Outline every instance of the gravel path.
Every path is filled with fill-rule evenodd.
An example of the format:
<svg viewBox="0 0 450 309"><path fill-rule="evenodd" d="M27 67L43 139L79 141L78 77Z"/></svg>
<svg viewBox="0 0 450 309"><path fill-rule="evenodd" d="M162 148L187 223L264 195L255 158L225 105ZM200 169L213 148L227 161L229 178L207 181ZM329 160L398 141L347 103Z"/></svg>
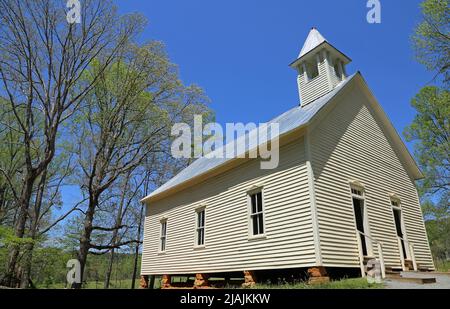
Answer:
<svg viewBox="0 0 450 309"><path fill-rule="evenodd" d="M385 285L387 289L450 289L450 274L446 275L446 274L422 273L402 272L402 276L408 278L436 278L436 283L426 284L421 284L406 282L401 282L394 279L385 279Z"/></svg>

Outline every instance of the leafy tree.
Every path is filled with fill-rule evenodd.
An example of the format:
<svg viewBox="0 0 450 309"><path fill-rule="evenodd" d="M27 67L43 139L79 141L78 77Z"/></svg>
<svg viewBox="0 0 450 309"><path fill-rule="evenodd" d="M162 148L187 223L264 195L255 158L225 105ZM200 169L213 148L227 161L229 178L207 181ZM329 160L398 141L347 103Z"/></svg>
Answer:
<svg viewBox="0 0 450 309"><path fill-rule="evenodd" d="M449 194L447 193L446 195L442 196L439 202L435 203L428 200L423 204L424 214L427 219L426 226L431 249L434 257L438 260L446 260L450 259L450 221Z"/></svg>
<svg viewBox="0 0 450 309"><path fill-rule="evenodd" d="M447 0L426 0L421 4L423 20L417 27L413 38L413 42L416 52L418 60L427 67L430 71L434 71L438 75L443 76L445 82L449 83L450 57L450 2Z"/></svg>
<svg viewBox="0 0 450 309"><path fill-rule="evenodd" d="M56 144L61 125L77 111L80 103L96 83L98 75L113 62L115 55L143 28L142 19L136 15L120 16L111 1L95 0L83 0L81 24L69 24L64 13L66 9L65 2L57 0L0 0L0 91L4 96L19 128L20 141L23 145L23 159L24 165L20 185L16 188L19 192L14 197L17 210L17 218L14 223L14 230L17 237L24 237L26 232L28 216L36 184L48 168L57 153ZM8 265L2 284L13 286L15 278L19 277L17 264L20 252L18 246L11 246ZM93 76L90 83L78 83L87 68L91 67L92 61L102 53L102 66L97 69L97 76ZM29 278L23 278L21 285L26 288Z"/></svg>
<svg viewBox="0 0 450 309"><path fill-rule="evenodd" d="M431 250L435 259L448 259L450 255L450 200L450 159L450 92L435 86L425 86L412 101L412 106L416 109L417 113L411 125L405 129L405 136L408 141L415 141L415 155L424 174L424 179L419 182L419 191L422 197L426 226Z"/></svg>
<svg viewBox="0 0 450 309"><path fill-rule="evenodd" d="M17 187L19 187L21 173L24 166L23 151L23 147L20 142L18 142L21 136L18 124L14 121L15 117L9 107L8 109L7 101L0 97L0 224L7 226L12 226L14 223L15 204L14 202L18 195Z"/></svg>
<svg viewBox="0 0 450 309"><path fill-rule="evenodd" d="M92 92L83 99L83 108L78 112L73 132L77 139L74 150L78 163L78 182L87 199L86 207L80 239L78 256L83 276L89 252L100 254L137 241L133 238L117 240L117 231L128 227L121 223L123 201L120 201L121 193L116 204L118 211L102 211L113 195L111 191L121 179L129 177L140 170L147 158L155 156L170 156L170 130L173 123L193 119L193 113L206 113L205 100L202 90L195 86L185 87L178 78L176 68L169 61L160 42L152 42L142 46L130 45L109 68L98 73L98 68L102 67L101 60L85 73L85 82L90 83L91 77L100 74ZM108 213L114 216L114 224L108 224L111 220L104 222ZM112 239L106 236L110 232L114 233Z"/></svg>
<svg viewBox="0 0 450 309"><path fill-rule="evenodd" d="M416 109L417 114L412 124L406 128L404 133L407 140L415 142L415 155L424 174L425 178L419 182L419 191L422 197L423 207L431 249L435 258L449 258L450 250L449 238L450 224L450 204L449 200L450 194L450 164L449 160L450 148L450 96L449 87L450 77L449 73L450 65L450 9L448 0L424 0L421 5L423 20L417 27L413 36L413 42L418 60L430 71L434 72L436 76L434 80L438 86L424 86L412 101L412 106Z"/></svg>
<svg viewBox="0 0 450 309"><path fill-rule="evenodd" d="M421 188L423 193L434 194L448 192L450 188L450 92L434 86L428 86L423 88L417 96L412 101L412 106L416 109L417 113L411 125L405 131L405 136L408 141L417 141L416 146L415 153L421 167L425 175Z"/></svg>

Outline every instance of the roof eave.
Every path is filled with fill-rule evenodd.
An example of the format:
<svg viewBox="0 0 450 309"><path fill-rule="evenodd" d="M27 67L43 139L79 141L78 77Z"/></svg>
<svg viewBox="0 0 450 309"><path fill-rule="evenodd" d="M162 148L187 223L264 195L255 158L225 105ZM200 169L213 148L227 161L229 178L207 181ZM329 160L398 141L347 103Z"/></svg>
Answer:
<svg viewBox="0 0 450 309"><path fill-rule="evenodd" d="M156 193L151 193L140 201L147 203L151 201L158 200L165 197L165 196L169 196L173 193L177 192L184 186L188 187L195 184L199 182L198 180L209 175L213 175L216 171L224 168L225 166L230 165L235 162L240 158L234 158L224 162L217 166L212 169L198 175L186 181L180 183L166 190ZM289 131L280 134L279 139L281 140L285 138L290 135L294 134L307 127L314 119L314 115L303 124ZM329 97L328 103L335 99L344 89L348 87L350 83L357 75L361 75L359 71L353 75L348 77L349 79L347 83L336 93L330 99ZM320 112L319 109L316 114Z"/></svg>
<svg viewBox="0 0 450 309"><path fill-rule="evenodd" d="M409 150L398 132L395 128L388 116L381 106L364 78L360 72L358 72L361 80L372 97L378 104L377 104L381 112L389 124L391 132L399 142L397 143L399 146L399 150L402 154L410 171L412 176L415 180L419 180L425 177L423 173L417 163L414 157Z"/></svg>
<svg viewBox="0 0 450 309"><path fill-rule="evenodd" d="M320 44L305 54L301 57L298 58L288 65L292 68L295 68L298 64L300 62L310 57L315 52L322 47L328 46L332 49L333 49L343 57L345 61L343 62L346 64L352 62L352 59L335 47L327 41L325 41Z"/></svg>
<svg viewBox="0 0 450 309"><path fill-rule="evenodd" d="M154 194L152 193L140 200L141 203L147 203L153 200L158 200L162 195L162 197L171 195L172 192L178 192L180 188L185 186L189 187L190 186L200 182L198 180L208 176L209 175L214 175L215 172L222 169L227 166L231 166L233 163L237 163L238 160L242 160L242 158L236 157L226 161L205 172L198 175L186 181L180 183L164 191ZM303 129L308 125L309 121L301 126L299 126L292 130L281 134L279 137L280 141L288 136ZM251 153L254 149L247 151Z"/></svg>

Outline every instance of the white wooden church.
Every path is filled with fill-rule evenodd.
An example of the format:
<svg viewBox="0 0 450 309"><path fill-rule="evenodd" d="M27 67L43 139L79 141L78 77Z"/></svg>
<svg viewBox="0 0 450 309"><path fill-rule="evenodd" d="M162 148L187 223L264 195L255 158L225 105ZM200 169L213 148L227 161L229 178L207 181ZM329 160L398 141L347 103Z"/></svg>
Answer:
<svg viewBox="0 0 450 309"><path fill-rule="evenodd" d="M264 272L296 272L307 269L311 277L326 277L329 269L354 270L365 276L364 264L371 259L376 259L384 269L434 270L433 264L415 182L423 177L416 163L360 73L347 75L346 66L351 60L313 28L310 32L298 57L290 66L298 72L298 85L300 104L273 120L280 125L280 164L275 170L260 170L259 159L214 159L200 158L161 187L143 199L146 204L146 215L141 273L145 279L149 276L163 276L163 286L170 286L170 275L196 275L196 285L203 285L209 276L244 272L246 283L251 284Z"/></svg>

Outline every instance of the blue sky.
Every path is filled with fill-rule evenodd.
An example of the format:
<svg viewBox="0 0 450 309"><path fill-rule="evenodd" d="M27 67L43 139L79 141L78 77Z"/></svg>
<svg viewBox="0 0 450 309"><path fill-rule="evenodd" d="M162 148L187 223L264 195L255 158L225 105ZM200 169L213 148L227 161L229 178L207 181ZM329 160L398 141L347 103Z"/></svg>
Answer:
<svg viewBox="0 0 450 309"><path fill-rule="evenodd" d="M347 68L348 74L360 70L400 135L414 117L414 111L410 106L410 100L420 89L432 79L432 74L428 72L415 60L410 38L415 26L420 20L419 0L380 0L382 7L382 24L368 24L366 20L366 0L285 0L281 1L257 0L115 0L121 13L140 12L149 19L149 24L142 35L141 40L159 40L164 42L171 60L179 66L181 78L187 84L194 83L204 88L211 101L211 108L215 111L218 122L262 122L267 121L299 104L296 82L296 73L288 66L297 56L311 27L315 26L332 44L354 60ZM65 205L79 200L77 190L66 188L63 192Z"/></svg>
<svg viewBox="0 0 450 309"><path fill-rule="evenodd" d="M186 83L195 83L203 87L212 101L211 107L215 110L218 122L260 122L269 120L298 104L296 74L288 65L298 54L311 27L315 26L329 41L353 60L348 69L349 74L360 70L399 132L410 123L415 113L410 106L410 100L432 77L414 58L410 40L413 29L420 20L419 0L380 0L382 7L382 23L376 25L366 23L366 0L314 0L263 1L249 0L177 0L146 0L115 0L121 12L140 12L150 20L142 39L156 39L164 42L172 62L178 64L182 80Z"/></svg>

